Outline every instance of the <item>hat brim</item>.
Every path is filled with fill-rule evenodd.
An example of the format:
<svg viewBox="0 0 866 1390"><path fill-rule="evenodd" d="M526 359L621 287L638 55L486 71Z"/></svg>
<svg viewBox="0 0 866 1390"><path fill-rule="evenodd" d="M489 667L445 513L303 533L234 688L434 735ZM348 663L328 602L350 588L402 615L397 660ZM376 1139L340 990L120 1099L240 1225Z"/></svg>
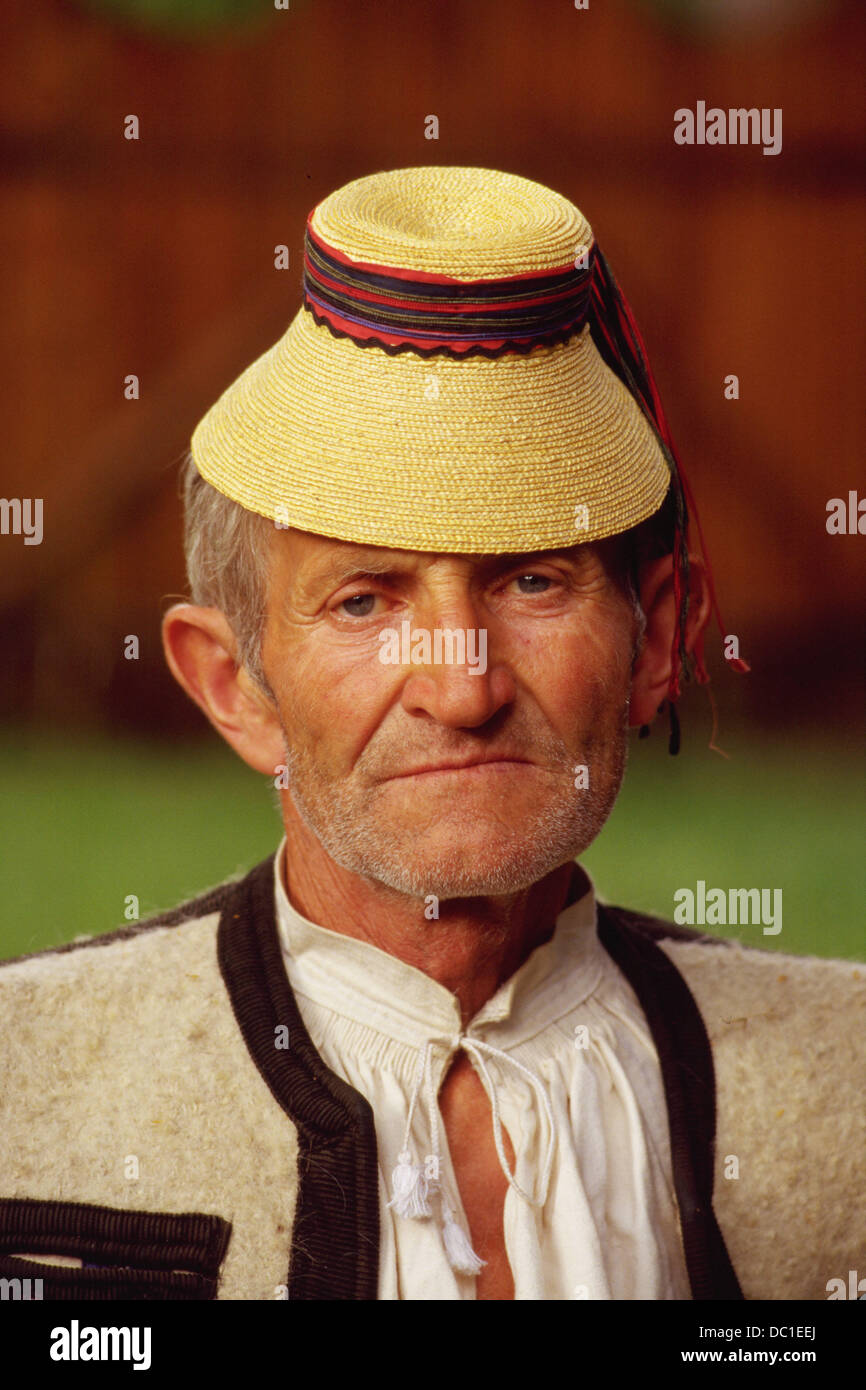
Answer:
<svg viewBox="0 0 866 1390"><path fill-rule="evenodd" d="M669 469L652 428L629 392L602 360L587 328L566 343L498 357L421 357L409 352L393 354L337 336L301 309L282 339L241 374L203 418L192 437L192 456L201 475L225 496L280 524L354 543L425 552L516 554L590 542L631 529L659 509L670 484Z"/></svg>

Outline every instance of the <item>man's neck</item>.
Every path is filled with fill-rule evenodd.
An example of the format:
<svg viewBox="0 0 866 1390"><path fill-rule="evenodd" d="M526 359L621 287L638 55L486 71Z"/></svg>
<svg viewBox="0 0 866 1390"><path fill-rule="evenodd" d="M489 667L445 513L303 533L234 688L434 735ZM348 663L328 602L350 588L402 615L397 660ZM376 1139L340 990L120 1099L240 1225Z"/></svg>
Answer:
<svg viewBox="0 0 866 1390"><path fill-rule="evenodd" d="M301 914L319 926L367 942L424 972L458 997L464 1027L504 981L514 973L537 946L550 939L558 916L566 904L575 865L570 863L560 866L534 885L513 895L442 900L437 904L438 918L425 918L425 899L403 894L343 868L328 855L317 838L297 815L284 810L287 845L280 871L291 905Z"/></svg>

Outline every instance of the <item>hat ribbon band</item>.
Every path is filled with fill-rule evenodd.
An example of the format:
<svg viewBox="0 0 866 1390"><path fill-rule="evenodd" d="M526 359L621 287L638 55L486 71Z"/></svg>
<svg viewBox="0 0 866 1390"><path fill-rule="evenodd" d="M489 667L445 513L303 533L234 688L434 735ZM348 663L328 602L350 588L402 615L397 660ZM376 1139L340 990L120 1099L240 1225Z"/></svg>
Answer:
<svg viewBox="0 0 866 1390"><path fill-rule="evenodd" d="M427 351L431 349L463 355L474 350L495 354L562 340L583 329L589 310L592 272L592 249L582 258L587 262L578 269L570 266L494 280L461 281L424 272L423 278L407 280L406 272L383 266L366 267L339 257L307 226L304 265L304 303L318 321L366 346L376 342L390 350Z"/></svg>

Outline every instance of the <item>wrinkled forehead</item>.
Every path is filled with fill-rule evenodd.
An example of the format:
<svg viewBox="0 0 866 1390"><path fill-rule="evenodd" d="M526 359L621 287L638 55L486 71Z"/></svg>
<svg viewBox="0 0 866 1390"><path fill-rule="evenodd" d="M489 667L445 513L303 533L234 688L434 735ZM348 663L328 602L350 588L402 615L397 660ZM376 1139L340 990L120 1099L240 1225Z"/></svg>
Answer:
<svg viewBox="0 0 866 1390"><path fill-rule="evenodd" d="M472 582L479 582L524 565L528 568L555 559L565 562L576 571L601 568L615 580L624 576L631 552L629 533L571 546L500 553L425 551L360 544L291 528L280 530L273 528L270 550L270 571L273 582L306 589L336 587L357 578L424 576L434 572L458 575Z"/></svg>

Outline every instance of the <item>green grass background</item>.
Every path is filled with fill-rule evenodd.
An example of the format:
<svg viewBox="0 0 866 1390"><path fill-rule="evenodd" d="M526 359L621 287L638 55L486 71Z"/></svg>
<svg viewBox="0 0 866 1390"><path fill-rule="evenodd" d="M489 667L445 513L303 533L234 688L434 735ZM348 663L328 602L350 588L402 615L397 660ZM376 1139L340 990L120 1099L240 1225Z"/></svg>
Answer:
<svg viewBox="0 0 866 1390"><path fill-rule="evenodd" d="M282 835L273 788L214 738L189 746L139 743L9 728L0 731L3 922L0 931L0 958L12 957L123 925L125 896L138 895L141 918L177 903L258 862L273 850ZM633 743L623 790L607 826L582 860L604 900L673 917L675 890L705 880L708 887L782 888L783 931L766 937L759 926L711 929L757 946L789 952L866 959L866 857L863 850L866 821L861 760L843 747L742 735L727 740L728 761L707 749L705 740L687 730L683 754L670 759L660 730L650 740Z"/></svg>

